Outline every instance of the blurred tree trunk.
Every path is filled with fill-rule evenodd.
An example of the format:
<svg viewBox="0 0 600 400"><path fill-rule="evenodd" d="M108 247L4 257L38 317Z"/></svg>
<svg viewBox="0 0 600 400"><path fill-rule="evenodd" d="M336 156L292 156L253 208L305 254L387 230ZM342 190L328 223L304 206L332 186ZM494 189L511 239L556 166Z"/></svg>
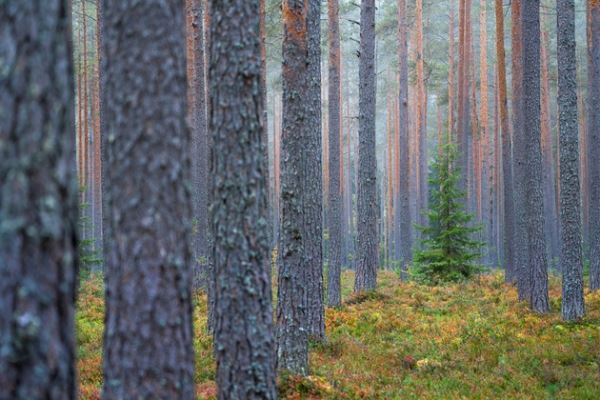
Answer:
<svg viewBox="0 0 600 400"><path fill-rule="evenodd" d="M66 0L30 1L23 0L0 4L0 48L3 70L0 80L0 110L6 111L0 119L0 214L4 220L0 224L0 335L2 343L0 354L0 399L38 399L67 400L76 399L75 342L74 313L79 260L78 255L78 197L74 110L74 71L72 59L70 6Z"/></svg>
<svg viewBox="0 0 600 400"><path fill-rule="evenodd" d="M191 288L192 280L190 243L191 235L191 196L184 182L190 181L190 134L186 125L185 21L183 0L170 0L159 4L155 1L142 3L135 0L104 0L103 5L102 40L102 101L106 132L103 138L106 215L106 229L113 245L105 246L106 286L106 321L104 339L104 398L141 398L156 397L178 399L193 399L195 391L193 381L194 367Z"/></svg>

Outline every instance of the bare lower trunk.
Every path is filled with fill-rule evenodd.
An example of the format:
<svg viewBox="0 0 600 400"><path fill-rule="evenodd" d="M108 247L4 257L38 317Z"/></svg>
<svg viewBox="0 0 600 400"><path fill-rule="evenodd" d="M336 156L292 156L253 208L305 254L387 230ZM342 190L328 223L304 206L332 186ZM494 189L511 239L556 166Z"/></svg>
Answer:
<svg viewBox="0 0 600 400"><path fill-rule="evenodd" d="M337 0L330 0L328 4L328 16L329 68L328 107L329 141L328 145L329 157L329 166L328 219L329 241L328 290L328 305L334 307L341 305L341 285L340 278L342 259L342 236L341 221L342 217L340 177L340 140L341 130L340 107L341 103L340 96L341 92L340 77L341 60L340 54L339 17L339 6Z"/></svg>
<svg viewBox="0 0 600 400"><path fill-rule="evenodd" d="M78 265L78 206L77 167L75 151L74 92L74 73L72 61L70 8L66 0L49 0L44 2L28 1L14 1L0 5L0 52L3 66L0 75L0 143L0 281L0 399L29 399L76 400L75 341L74 315Z"/></svg>
<svg viewBox="0 0 600 400"><path fill-rule="evenodd" d="M240 0L227 2L211 0L210 57L209 77L211 110L209 124L214 149L211 161L212 189L211 226L214 240L215 290L215 349L217 364L216 380L219 388L218 396L219 400L240 399L275 399L275 359L272 317L267 192L267 160L265 156L261 122L263 115L260 85L261 63L259 28L259 0Z"/></svg>
<svg viewBox="0 0 600 400"><path fill-rule="evenodd" d="M190 150L191 136L186 125L185 25L183 0L171 0L161 3L130 0L105 0L103 4L102 83L104 112L106 129L103 141L107 235L115 245L105 243L106 281L106 321L104 337L104 399L157 397L177 399L192 399L195 393L193 381L194 369L191 288L191 196L187 189L190 178Z"/></svg>
<svg viewBox="0 0 600 400"><path fill-rule="evenodd" d="M589 207L590 277L590 289L595 290L600 289L600 244L600 198L600 111L600 64L600 0L588 1L588 83L589 87L588 98L588 149L589 190L590 194Z"/></svg>
<svg viewBox="0 0 600 400"><path fill-rule="evenodd" d="M585 312L583 286L583 264L580 201L578 120L577 109L577 80L575 26L575 7L574 0L557 0L558 84L559 125L561 166L560 170L561 192L560 212L561 216L561 267L563 272L562 295L562 315L564 320L570 321L582 318Z"/></svg>
<svg viewBox="0 0 600 400"><path fill-rule="evenodd" d="M523 116L527 116L523 121L523 139L525 147L523 157L524 165L523 184L522 188L525 201L525 218L524 222L527 228L528 262L524 273L528 274L531 283L530 300L531 309L539 313L549 312L546 242L544 232L545 222L542 183L542 168L540 113L540 37L539 0L524 0L522 4L522 16L523 92Z"/></svg>
<svg viewBox="0 0 600 400"><path fill-rule="evenodd" d="M359 130L358 203L357 241L358 245L356 278L354 288L355 292L375 289L376 285L379 251L379 235L377 221L379 206L377 200L377 170L375 128L376 87L375 82L375 4L374 0L361 0L361 33L359 67Z"/></svg>

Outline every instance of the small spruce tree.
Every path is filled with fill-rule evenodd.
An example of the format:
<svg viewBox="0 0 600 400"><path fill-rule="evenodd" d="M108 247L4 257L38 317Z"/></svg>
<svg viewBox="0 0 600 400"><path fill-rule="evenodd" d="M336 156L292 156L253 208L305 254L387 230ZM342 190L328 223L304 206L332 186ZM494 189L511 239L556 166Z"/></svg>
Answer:
<svg viewBox="0 0 600 400"><path fill-rule="evenodd" d="M418 282L435 285L447 282L456 282L466 280L481 271L481 266L477 263L483 243L472 239L473 235L481 230L481 226L472 226L473 215L466 212L464 206L465 193L458 188L461 172L455 162L457 155L454 145L445 145L442 152L436 159L430 179L431 199L428 214L429 225L416 227L422 232L421 249L415 252L414 261L414 276Z"/></svg>

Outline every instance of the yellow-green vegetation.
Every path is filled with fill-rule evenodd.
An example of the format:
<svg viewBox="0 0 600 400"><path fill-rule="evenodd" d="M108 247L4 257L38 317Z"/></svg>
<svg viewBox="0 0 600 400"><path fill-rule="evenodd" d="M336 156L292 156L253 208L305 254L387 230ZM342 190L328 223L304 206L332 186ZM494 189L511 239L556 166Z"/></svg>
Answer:
<svg viewBox="0 0 600 400"><path fill-rule="evenodd" d="M311 352L311 376L303 378L292 376L279 377L280 398L292 399L600 399L600 292L586 294L588 316L578 324L566 324L560 320L560 285L558 280L551 279L552 314L541 317L530 312L525 305L517 302L515 289L504 284L501 274L488 275L469 283L439 287L421 286L415 283L401 284L394 273L380 273L378 292L350 297L353 278L352 273L343 273L344 306L337 310L327 310L327 343L313 344ZM82 399L99 399L101 383L101 350L103 314L102 283L100 278L91 278L82 283L77 316L81 394ZM196 297L195 320L196 375L198 398L215 399L214 368L210 337L206 332L206 297L200 294Z"/></svg>

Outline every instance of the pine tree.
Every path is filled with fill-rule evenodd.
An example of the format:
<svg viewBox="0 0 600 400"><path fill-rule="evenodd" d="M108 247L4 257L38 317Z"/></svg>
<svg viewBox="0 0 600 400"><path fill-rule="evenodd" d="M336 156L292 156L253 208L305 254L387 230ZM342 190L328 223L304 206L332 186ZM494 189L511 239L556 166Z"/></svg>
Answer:
<svg viewBox="0 0 600 400"><path fill-rule="evenodd" d="M455 282L468 279L480 271L480 267L477 263L483 243L473 240L472 236L481 231L481 226L472 226L473 215L466 212L463 205L466 193L459 188L461 176L461 170L456 167L457 153L454 145L446 145L433 166L433 172L429 180L431 190L430 203L430 208L428 213L429 225L418 227L424 237L421 241L421 250L416 253L414 258L415 270L414 275L418 281L429 284L440 284L446 282Z"/></svg>

